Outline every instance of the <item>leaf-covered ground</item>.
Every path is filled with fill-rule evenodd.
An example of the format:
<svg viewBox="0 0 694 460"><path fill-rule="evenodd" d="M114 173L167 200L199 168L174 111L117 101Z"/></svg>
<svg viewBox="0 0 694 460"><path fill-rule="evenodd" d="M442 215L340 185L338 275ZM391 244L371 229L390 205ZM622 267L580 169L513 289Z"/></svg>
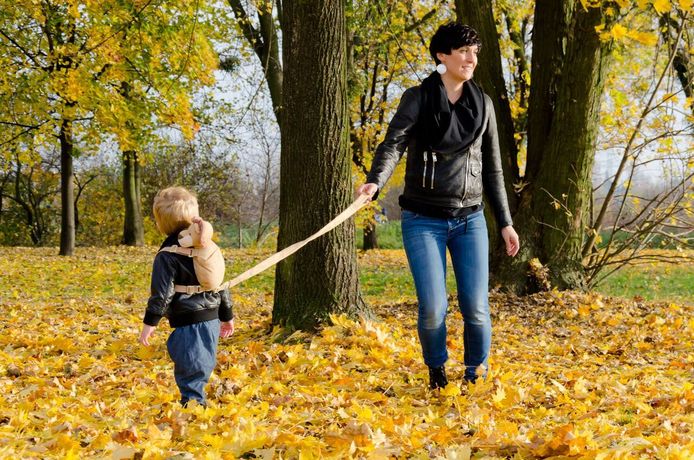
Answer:
<svg viewBox="0 0 694 460"><path fill-rule="evenodd" d="M364 292L380 320L366 323L339 317L315 337L298 333L277 344L281 332L270 328L272 273L264 273L234 291L237 333L220 344L219 365L208 388L210 406L181 409L165 345L169 326L160 327L149 350L136 342L146 301L153 248L78 249L76 257L60 258L55 249L0 248L0 458L447 458L497 458L694 459L694 308L691 304L653 303L605 298L595 294L549 293L524 299L492 295L494 334L490 378L484 383L461 388L463 344L461 315L452 307L449 317L449 376L455 384L440 393L428 392L426 367L421 363L415 328L416 309L411 280L403 274L406 261L401 251L379 251L360 255ZM228 276L253 265L267 253L227 250Z"/></svg>

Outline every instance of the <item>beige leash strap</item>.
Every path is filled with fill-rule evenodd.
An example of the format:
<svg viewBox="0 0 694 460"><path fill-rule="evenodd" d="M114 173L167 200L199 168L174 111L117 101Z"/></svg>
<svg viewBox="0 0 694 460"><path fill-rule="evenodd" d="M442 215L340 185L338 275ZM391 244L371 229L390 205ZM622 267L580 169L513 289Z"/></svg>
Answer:
<svg viewBox="0 0 694 460"><path fill-rule="evenodd" d="M305 245L333 229L348 219L368 203L371 198L367 195L359 195L359 197L346 209L317 232L305 239L285 248L279 252L272 255L255 266L232 279L222 284L218 289L219 290L232 287L258 274L296 252Z"/></svg>
<svg viewBox="0 0 694 460"><path fill-rule="evenodd" d="M194 257L198 255L199 251L197 249L190 247L171 246L162 248L159 252L167 252L174 253L190 257Z"/></svg>

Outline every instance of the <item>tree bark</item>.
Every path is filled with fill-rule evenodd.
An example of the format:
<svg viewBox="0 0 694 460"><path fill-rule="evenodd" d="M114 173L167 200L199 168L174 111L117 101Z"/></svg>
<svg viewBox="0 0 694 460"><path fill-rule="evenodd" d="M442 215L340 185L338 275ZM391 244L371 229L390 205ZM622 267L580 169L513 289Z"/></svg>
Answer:
<svg viewBox="0 0 694 460"><path fill-rule="evenodd" d="M124 218L124 226L122 244L132 246L142 246L144 243L144 226L141 205L140 186L139 182L140 176L140 166L137 152L133 151L127 151L123 153L123 192L125 213Z"/></svg>
<svg viewBox="0 0 694 460"><path fill-rule="evenodd" d="M660 29L661 35L666 45L675 54L673 64L673 68L682 87L684 93L687 98L691 98L694 94L694 86L691 76L693 66L689 51L686 46L680 46L678 42L674 37L680 34L682 26L677 19L672 16L672 13L667 13L660 17ZM692 102L690 108L694 114L694 102Z"/></svg>
<svg viewBox="0 0 694 460"><path fill-rule="evenodd" d="M61 223L60 246L59 255L69 256L73 255L75 246L75 225L74 192L73 149L72 125L71 121L64 119L61 124L59 135L60 148L61 154Z"/></svg>
<svg viewBox="0 0 694 460"><path fill-rule="evenodd" d="M473 27L479 34L482 41L482 47L474 78L475 82L489 95L494 105L496 115L502 164L509 204L512 214L517 208L517 203L512 184L519 179L519 171L517 161L518 151L514 137L514 126L502 67L501 54L499 43L500 38L495 25L491 1L485 0L455 0L456 10L458 20Z"/></svg>
<svg viewBox="0 0 694 460"><path fill-rule="evenodd" d="M521 291L527 288L527 262L536 256L549 270L549 278L552 284L560 289L584 287L585 275L582 263L582 249L588 225L592 184L591 177L598 127L600 103L612 44L601 41L595 28L603 22L603 11L599 8L585 9L575 1L538 0L536 4L535 29L533 37L532 82L529 106L528 145L528 169L526 175L531 184L524 190L521 204L514 220L523 239L523 251L514 261L504 260L496 271L504 285Z"/></svg>
<svg viewBox="0 0 694 460"><path fill-rule="evenodd" d="M281 185L278 248L283 248L314 233L349 205L353 197L348 139L349 132L346 72L346 27L343 0L322 0L311 2L291 0L284 3L284 27L283 54L285 58L282 123ZM353 220L349 220L280 263L276 271L273 323L292 329L314 330L320 323L328 322L331 313L365 314L367 310L359 291Z"/></svg>
<svg viewBox="0 0 694 460"><path fill-rule="evenodd" d="M513 183L519 180L518 155L518 148L514 136L514 126L507 89L502 67L501 54L499 43L500 38L496 28L491 2L487 0L455 0L456 12L458 21L467 24L477 30L482 42L482 47L474 78L475 82L489 95L493 103L497 120L499 144L508 202L512 215L517 211L518 201L513 188ZM485 214L489 228L492 267L496 267L495 258L503 256L505 252L500 247L503 242L500 232L489 206L485 206Z"/></svg>
<svg viewBox="0 0 694 460"><path fill-rule="evenodd" d="M369 222L364 225L363 240L363 249L365 250L378 249L377 231L377 227L375 222Z"/></svg>

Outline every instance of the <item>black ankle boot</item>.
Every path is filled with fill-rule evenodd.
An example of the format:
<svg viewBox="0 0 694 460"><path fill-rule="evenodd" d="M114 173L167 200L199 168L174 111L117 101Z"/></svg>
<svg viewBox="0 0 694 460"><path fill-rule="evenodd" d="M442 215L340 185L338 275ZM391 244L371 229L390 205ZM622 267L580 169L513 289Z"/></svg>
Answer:
<svg viewBox="0 0 694 460"><path fill-rule="evenodd" d="M444 365L439 367L429 367L430 387L431 389L444 388L448 383Z"/></svg>

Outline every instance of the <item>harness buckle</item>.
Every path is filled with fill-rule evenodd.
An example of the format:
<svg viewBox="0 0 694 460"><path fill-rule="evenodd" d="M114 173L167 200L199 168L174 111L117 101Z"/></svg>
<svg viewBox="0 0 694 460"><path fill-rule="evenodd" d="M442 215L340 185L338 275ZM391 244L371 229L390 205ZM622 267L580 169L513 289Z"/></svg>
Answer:
<svg viewBox="0 0 694 460"><path fill-rule="evenodd" d="M190 295L195 294L202 292L201 287L202 286L191 285L189 285L185 287L186 291L186 294Z"/></svg>

